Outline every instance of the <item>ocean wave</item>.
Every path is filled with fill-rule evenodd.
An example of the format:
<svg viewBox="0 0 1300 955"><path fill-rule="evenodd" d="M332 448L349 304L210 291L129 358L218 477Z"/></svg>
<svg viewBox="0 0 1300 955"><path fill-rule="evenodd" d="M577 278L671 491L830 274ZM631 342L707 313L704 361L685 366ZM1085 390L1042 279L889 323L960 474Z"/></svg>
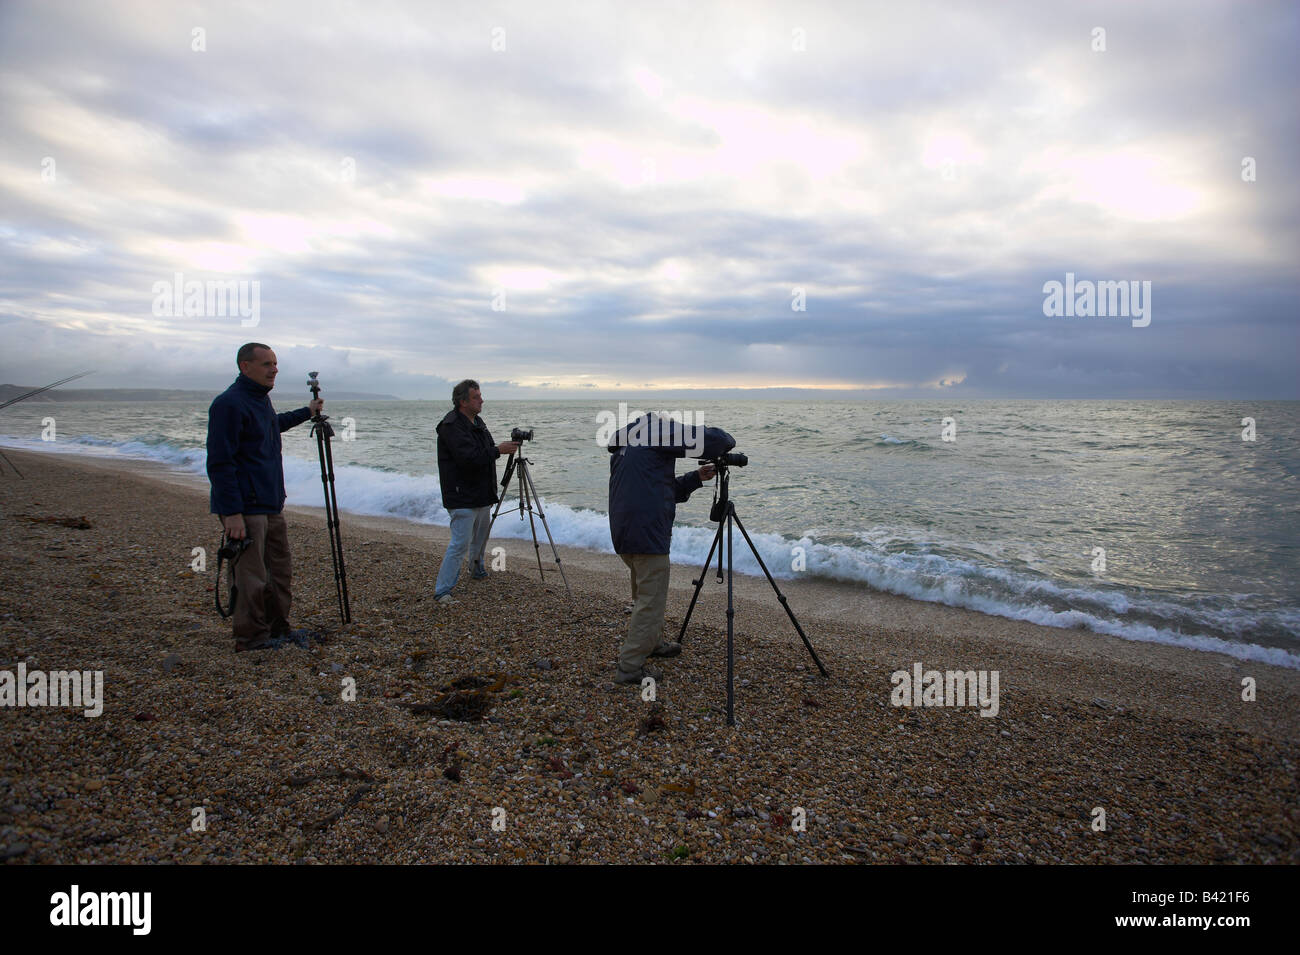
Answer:
<svg viewBox="0 0 1300 955"><path fill-rule="evenodd" d="M934 446L918 439L901 439L883 432L874 443L874 446L879 447L902 450L929 451L935 450Z"/></svg>
<svg viewBox="0 0 1300 955"><path fill-rule="evenodd" d="M1274 634L1281 642L1300 641L1300 608L1266 609L1251 606L1250 595L1205 595L1183 598L1115 586L1078 586L985 562L942 553L920 552L891 531L857 532L857 543L823 543L810 534L794 539L768 532L751 535L772 576L782 579L810 577L867 585L880 591L1062 629L1084 629L1127 639L1222 653L1238 659L1300 669L1300 653L1254 642L1260 634ZM448 525L436 474L415 475L362 465L335 465L336 489L341 510L356 514L394 517L421 524ZM114 442L87 435L53 442L5 437L6 447L51 452L144 459L197 476L205 474L205 449L178 447L155 434ZM612 554L607 514L595 511L540 499L557 544ZM290 505L321 505L320 463L286 454L283 465ZM699 568L709 551L716 529L680 523L673 532L671 560ZM530 539L529 522L510 510L516 503L511 497L493 529L493 537ZM763 572L746 546L735 549L735 570L759 577ZM931 541L925 550L943 546Z"/></svg>

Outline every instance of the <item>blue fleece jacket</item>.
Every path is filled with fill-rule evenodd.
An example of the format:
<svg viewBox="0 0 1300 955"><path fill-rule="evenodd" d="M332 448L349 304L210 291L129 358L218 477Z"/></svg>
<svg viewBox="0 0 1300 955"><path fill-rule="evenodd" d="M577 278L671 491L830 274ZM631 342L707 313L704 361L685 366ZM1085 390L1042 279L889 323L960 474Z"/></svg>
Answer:
<svg viewBox="0 0 1300 955"><path fill-rule="evenodd" d="M234 383L213 401L209 409L207 445L207 471L211 484L210 511L219 515L244 514L279 514L286 499L280 433L309 420L311 411L306 407L277 415L268 397L269 390L241 374Z"/></svg>

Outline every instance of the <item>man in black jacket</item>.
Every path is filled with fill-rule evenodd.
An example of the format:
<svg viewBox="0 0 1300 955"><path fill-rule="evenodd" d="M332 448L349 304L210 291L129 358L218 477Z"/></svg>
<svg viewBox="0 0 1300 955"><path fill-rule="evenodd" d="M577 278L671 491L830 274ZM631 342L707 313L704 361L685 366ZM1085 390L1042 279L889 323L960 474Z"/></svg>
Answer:
<svg viewBox="0 0 1300 955"><path fill-rule="evenodd" d="M466 379L455 386L452 395L454 408L436 426L439 475L443 505L451 516L451 537L435 586L435 597L439 604L454 603L451 593L457 582L463 561L468 553L473 561L472 576L476 579L487 576L482 559L490 523L490 510L497 502L495 461L500 455L516 452L518 444L510 441L494 445L490 433L479 416L483 402L478 382Z"/></svg>
<svg viewBox="0 0 1300 955"><path fill-rule="evenodd" d="M616 682L638 684L646 675L660 681L662 673L644 666L648 656L676 656L681 644L661 641L669 579L669 551L676 504L684 502L715 473L711 463L675 479L674 460L690 455L697 458L716 458L735 446L735 440L722 429L687 425L671 417L651 414L637 418L610 438L609 520L613 545L630 572L634 606L627 637L619 655Z"/></svg>
<svg viewBox="0 0 1300 955"><path fill-rule="evenodd" d="M306 421L323 407L323 399L315 399L306 407L277 415L268 397L278 373L276 354L265 344L248 342L236 353L240 375L232 385L212 402L209 411L206 469L211 482L210 511L218 515L228 538L249 541L249 546L232 566L237 594L232 618L236 652L273 646L275 638L289 633L288 617L291 605L291 558L285 520L281 512L286 498L280 433Z"/></svg>

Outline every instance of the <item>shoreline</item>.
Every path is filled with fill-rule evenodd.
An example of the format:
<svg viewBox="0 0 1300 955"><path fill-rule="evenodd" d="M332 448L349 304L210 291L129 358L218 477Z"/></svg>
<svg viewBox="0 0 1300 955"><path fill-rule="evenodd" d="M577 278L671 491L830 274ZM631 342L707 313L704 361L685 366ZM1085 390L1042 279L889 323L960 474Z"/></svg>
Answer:
<svg viewBox="0 0 1300 955"><path fill-rule="evenodd" d="M457 585L458 605L440 609L431 597L447 529L345 514L343 530L354 623L339 626L321 509L287 508L295 565L295 624L324 631L324 645L234 656L228 626L211 610L217 529L204 489L153 464L11 452L27 479L1 477L0 667L105 670L104 716L0 707L9 747L0 766L0 847L22 847L14 862L168 861L1137 862L1300 862L1295 819L1300 672L1215 654L1030 624L820 581L779 582L831 677L820 678L765 579L736 577L736 727L724 726L725 590L709 574L681 656L669 661L654 704L612 681L615 654L626 627L627 571L612 555L559 547L574 596L568 600L542 537L546 584L539 582L531 541L505 540L507 571ZM923 667L1000 672L1000 712L988 719L972 708L891 706L891 673ZM495 685L484 718L465 722L413 714L452 680L473 675ZM675 566L665 634L675 638L695 571ZM191 837L186 815L195 804L209 808L210 833ZM514 822L505 833L489 828L491 809L506 806ZM791 832L786 822L794 806L808 809L808 831ZM85 531L44 522L42 517L86 516ZM194 546L208 549L206 575L188 569ZM357 702L339 702L340 679L355 678ZM1107 807L1109 831L1091 830L1089 812ZM1256 680L1256 701L1241 700L1242 677Z"/></svg>
<svg viewBox="0 0 1300 955"><path fill-rule="evenodd" d="M918 620L950 628L962 627L962 619L1002 621L1016 637L1038 644L1070 644L1081 634L1104 639L1099 645L1104 652L1122 654L1120 647L1126 644L1164 647L1238 660L1244 666L1269 666L1300 671L1300 653L1284 642L1254 642L1196 631L1176 634L1183 642L1169 639L1176 635L1162 625L1123 627L1119 633L1093 627L1082 619L1067 627L1038 622L1015 615L1035 609L1014 604L1005 607L1010 613L949 603L912 594L880 590L866 580L836 578L811 574L777 579L779 588L806 588L816 596L812 606L835 608L841 617L852 616L895 628ZM146 476L171 485L208 492L206 477L158 460L25 448L10 448L16 453L53 454L59 459ZM344 523L392 534L445 546L448 531L444 526L417 523L401 516L362 514L344 510ZM568 544L556 546L570 562L598 570L608 561L616 573L624 572L612 551ZM737 571L736 584L773 601L777 599L762 577ZM674 592L681 574L689 581L699 572L698 562L680 563L674 560ZM318 503L294 505L291 496L285 510L323 518L324 510ZM539 539L547 555L545 569L554 570L544 532L539 527ZM492 545L506 547L527 546L514 539L496 539ZM1156 639L1144 639L1153 627L1159 635ZM740 552L748 553L743 540L739 539ZM311 487L318 492L320 483L314 478Z"/></svg>
<svg viewBox="0 0 1300 955"><path fill-rule="evenodd" d="M1128 664L1154 666L1176 673L1213 676L1221 669L1286 671L1292 668L1257 660L1245 660L1216 651L1117 636L1083 628L1062 628L877 590L863 581L841 581L823 578L777 579L801 624L806 617L833 624L858 626L863 630L920 628L946 632L972 631L983 637L996 628L999 638L1026 647L1079 659L1091 659L1100 654ZM616 597L619 586L626 591L626 570L615 554L557 543L566 574L580 573L587 587ZM343 512L344 549L349 526L408 542L422 542L441 553L449 539L449 527L412 522L398 517ZM157 461L72 455L60 458L107 470L129 473L176 487L201 491L206 502L207 482L203 477L175 470ZM735 598L779 608L778 599L764 578L737 572L734 576ZM536 581L538 571L530 540L493 537L488 548L502 546L513 570L523 561ZM700 566L673 563L670 584L670 617L674 600L680 600L683 613ZM538 538L547 580L558 574L544 532L539 526ZM324 521L323 506L286 503L285 512ZM701 595L702 607L712 591L726 588L716 580L716 555ZM715 608L725 614L725 600ZM786 620L785 627L794 637L794 631Z"/></svg>

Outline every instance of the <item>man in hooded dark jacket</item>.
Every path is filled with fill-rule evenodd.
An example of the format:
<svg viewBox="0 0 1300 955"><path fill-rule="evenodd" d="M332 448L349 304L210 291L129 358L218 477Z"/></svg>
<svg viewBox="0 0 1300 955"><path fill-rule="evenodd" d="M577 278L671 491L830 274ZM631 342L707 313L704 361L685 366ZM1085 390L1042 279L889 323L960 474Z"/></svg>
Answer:
<svg viewBox="0 0 1300 955"><path fill-rule="evenodd" d="M452 395L454 409L441 420L436 429L439 474L443 505L451 517L451 536L435 586L435 598L440 605L455 602L450 595L458 580L463 561L468 555L473 565L472 576L477 579L488 576L482 560L489 527L491 506L497 503L495 461L500 455L513 453L519 446L511 441L494 444L490 433L479 415L483 401L478 383L467 379L455 385Z"/></svg>
<svg viewBox="0 0 1300 955"><path fill-rule="evenodd" d="M669 551L676 504L685 502L715 471L711 464L675 478L674 460L687 456L715 459L734 447L736 441L722 429L687 425L673 418L649 413L634 420L610 438L609 521L614 548L630 571L634 606L627 637L619 655L616 682L639 685L646 675L660 681L662 674L644 665L649 656L673 656L680 652L680 644L661 640L670 573Z"/></svg>

